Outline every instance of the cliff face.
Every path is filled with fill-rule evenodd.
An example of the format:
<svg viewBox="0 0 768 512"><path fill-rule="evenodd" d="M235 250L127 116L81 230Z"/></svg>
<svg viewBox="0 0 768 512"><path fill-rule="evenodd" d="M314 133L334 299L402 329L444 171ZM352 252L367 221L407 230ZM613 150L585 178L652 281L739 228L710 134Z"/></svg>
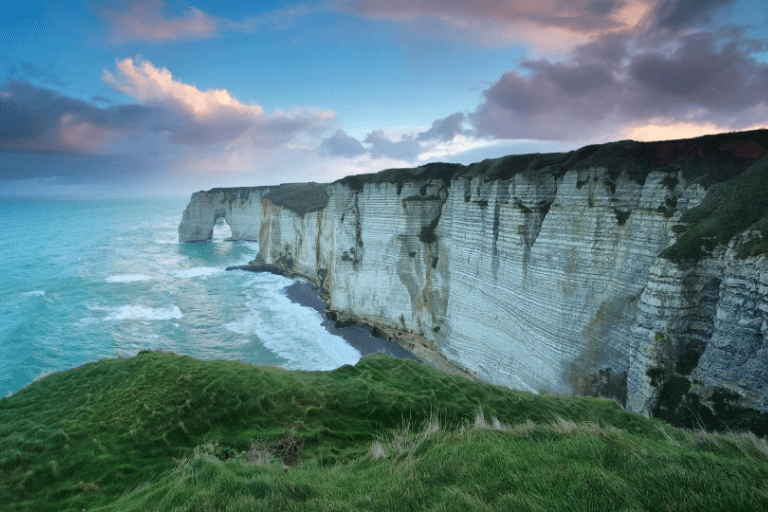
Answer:
<svg viewBox="0 0 768 512"><path fill-rule="evenodd" d="M230 227L232 234L232 239L257 241L260 228L261 197L270 190L267 186L246 188L227 189L223 188L197 192L193 194L190 202L184 211L178 230L180 243L206 241L212 238L214 225L218 219L223 218Z"/></svg>
<svg viewBox="0 0 768 512"><path fill-rule="evenodd" d="M322 188L327 192L308 207L297 207L295 185L277 187L283 194L262 193L255 214L253 194L218 215L248 229L232 233L235 238L259 239L260 251L256 263L307 276L318 284L338 317L368 324L425 359L445 359L489 382L526 390L611 396L632 410L674 418L693 403L700 415L749 410L753 423L768 420L768 351L762 347L768 328L768 265L760 249L739 257L739 248L766 235L750 223L724 244L703 243L694 259L662 253L678 242L700 228L689 217L701 208L712 185L749 173L768 149L768 132L759 131L664 143L614 143L563 154L508 157L467 166L443 164L350 177ZM221 206L222 191L194 194L178 231L205 232L194 220ZM768 176L768 164L748 176ZM250 223L237 218L254 215Z"/></svg>

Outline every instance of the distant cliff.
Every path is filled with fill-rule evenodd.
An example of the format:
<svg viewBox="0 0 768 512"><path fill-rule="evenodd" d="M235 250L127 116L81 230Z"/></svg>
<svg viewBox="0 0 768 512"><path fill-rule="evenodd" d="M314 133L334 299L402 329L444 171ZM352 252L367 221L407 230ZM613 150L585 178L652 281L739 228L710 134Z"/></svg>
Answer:
<svg viewBox="0 0 768 512"><path fill-rule="evenodd" d="M674 141L643 143L627 141L585 147L568 153L511 156L470 165L436 164L351 176L329 185L297 184L245 189L218 189L194 194L179 227L180 241L210 240L215 219L224 217L235 239L257 240L261 249L254 264L307 277L317 283L338 318L368 325L424 358L445 359L491 383L539 392L612 396L634 411L661 416L680 424L768 430L768 349L765 344L768 326L768 129Z"/></svg>

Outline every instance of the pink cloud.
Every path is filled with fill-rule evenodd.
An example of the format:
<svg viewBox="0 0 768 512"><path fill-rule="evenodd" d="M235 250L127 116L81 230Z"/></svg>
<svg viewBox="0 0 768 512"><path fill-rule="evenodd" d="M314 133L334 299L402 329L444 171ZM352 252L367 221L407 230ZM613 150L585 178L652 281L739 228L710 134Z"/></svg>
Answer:
<svg viewBox="0 0 768 512"><path fill-rule="evenodd" d="M674 120L659 117L648 120L641 125L626 127L622 130L622 138L644 141L654 141L690 138L732 131L729 126L721 125L711 122L690 122ZM743 130L754 130L768 128L768 123L760 123L740 128Z"/></svg>
<svg viewBox="0 0 768 512"><path fill-rule="evenodd" d="M118 61L114 70L104 72L101 78L115 90L131 98L131 103L116 102L103 107L19 80L12 80L0 85L0 150L36 162L0 179L42 178L65 175L67 179L93 182L113 177L122 181L143 178L184 181L191 173L224 176L249 175L252 183L264 167L263 162L274 161L277 155L285 154L294 159L298 153L313 154L319 159L319 152L315 151L323 136L336 128L337 119L334 112L311 109L293 109L268 113L259 105L243 103L225 89L202 90L176 79L170 71L145 60L128 58ZM61 163L77 161L77 165Z"/></svg>
<svg viewBox="0 0 768 512"><path fill-rule="evenodd" d="M463 34L476 40L526 44L534 49L537 54L551 54L587 41L591 37L601 34L629 30L642 22L659 0L480 0L469 2L462 0L335 0L331 4L335 9L368 18L385 19L406 23L419 19L434 19L451 27L450 31L442 32L449 35Z"/></svg>
<svg viewBox="0 0 768 512"><path fill-rule="evenodd" d="M188 6L176 14L172 14L171 4L163 0L132 0L125 2L117 0L108 0L100 3L96 10L110 30L115 42L142 41L159 43L180 40L194 40L209 39L218 36L220 32L230 31L251 33L260 25L265 24L282 27L292 24L297 18L311 12L307 6L298 6L270 11L256 15L248 16L239 21L214 16L194 7Z"/></svg>
<svg viewBox="0 0 768 512"><path fill-rule="evenodd" d="M105 152L113 138L113 131L108 127L76 119L73 115L69 114L62 115L58 135L60 148L69 152L77 153L96 154Z"/></svg>
<svg viewBox="0 0 768 512"><path fill-rule="evenodd" d="M164 114L162 121L165 129L170 135L170 141L177 144L203 146L222 143L268 148L274 148L290 142L299 143L302 137L316 137L336 123L334 112L294 109L289 113L279 111L267 116L258 104L244 104L224 89L214 89L202 91L195 87L175 79L168 69L155 67L150 61L127 58L117 62L115 74L105 70L101 78L114 89L146 105L159 108Z"/></svg>
<svg viewBox="0 0 768 512"><path fill-rule="evenodd" d="M191 85L175 80L170 71L165 68L157 68L149 60L139 60L135 62L131 57L116 62L117 77L110 72L105 70L102 75L102 80L118 91L128 96L141 101L151 103L170 103L184 107L197 117L202 118L213 116L221 109L230 109L254 116L260 116L263 112L263 108L258 105L245 105L241 103L227 91L223 89L214 89L206 91L202 91Z"/></svg>
<svg viewBox="0 0 768 512"><path fill-rule="evenodd" d="M201 10L193 7L188 7L180 16L172 17L165 16L166 4L165 0L132 0L125 5L119 2L115 8L106 7L99 10L99 14L103 17L108 24L116 40L120 41L135 40L154 42L168 41L184 39L205 39L213 37L217 34L218 29L216 20Z"/></svg>

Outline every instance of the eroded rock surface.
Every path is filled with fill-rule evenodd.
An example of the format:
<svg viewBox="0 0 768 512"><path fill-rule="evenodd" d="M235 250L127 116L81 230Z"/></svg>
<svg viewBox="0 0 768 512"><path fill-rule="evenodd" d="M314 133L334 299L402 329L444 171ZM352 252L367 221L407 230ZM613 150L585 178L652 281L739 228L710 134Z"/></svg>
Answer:
<svg viewBox="0 0 768 512"><path fill-rule="evenodd" d="M763 344L768 331L768 265L764 255L736 257L740 245L763 234L743 232L696 261L672 261L659 255L678 240L683 215L702 202L711 186L743 172L766 155L767 130L660 143L620 142L562 154L507 157L467 166L439 164L346 178L329 185L310 184L248 189L218 189L194 194L179 228L181 241L209 239L215 219L222 216L231 225L234 238L258 240L261 249L254 264L281 269L316 281L337 318L366 324L424 358L460 367L488 382L531 391L601 395L616 398L631 410L670 416L687 400L714 411L719 403L752 411L759 422L768 410L768 352Z"/></svg>

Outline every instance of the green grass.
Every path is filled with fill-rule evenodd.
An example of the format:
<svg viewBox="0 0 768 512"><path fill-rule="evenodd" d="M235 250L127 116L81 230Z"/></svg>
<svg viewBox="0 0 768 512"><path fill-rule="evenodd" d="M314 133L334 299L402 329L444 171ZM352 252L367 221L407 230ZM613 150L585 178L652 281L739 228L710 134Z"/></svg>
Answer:
<svg viewBox="0 0 768 512"><path fill-rule="evenodd" d="M734 236L753 226L761 233L762 238L757 236L745 244L737 253L740 257L755 256L768 253L768 202L765 197L768 190L768 154L748 168L745 172L734 178L710 188L702 204L682 215L681 236L675 244L661 253L662 257L675 261L698 260L719 245L727 244Z"/></svg>
<svg viewBox="0 0 768 512"><path fill-rule="evenodd" d="M228 361L206 362L166 353L142 353L134 358L105 360L44 378L16 394L0 400L0 493L3 510L669 510L768 510L768 444L752 436L717 435L678 430L660 421L628 413L610 400L535 395L463 379L414 362L378 355L331 372L295 372Z"/></svg>
<svg viewBox="0 0 768 512"><path fill-rule="evenodd" d="M274 187L262 197L271 201L277 205L285 208L303 217L305 214L321 210L327 206L329 198L327 192L328 184L309 182L310 183L283 184L278 187Z"/></svg>
<svg viewBox="0 0 768 512"><path fill-rule="evenodd" d="M583 147L577 150L561 153L511 155L494 159L488 159L465 166L460 164L432 163L415 168L389 169L376 173L352 175L337 181L358 191L362 190L366 183L397 183L399 191L404 182L431 179L439 179L448 184L452 179L463 178L469 179L480 176L486 181L508 179L519 173L550 173L557 179L570 170L605 168L608 172L606 184L615 187L617 179L622 173L639 184L644 184L647 177L653 171L676 173L681 170L688 183L699 183L707 187L727 181L739 175L765 153L768 146L768 130L758 130L710 135L688 139L649 142L621 141ZM666 182L672 189L677 183L677 177L669 176Z"/></svg>

